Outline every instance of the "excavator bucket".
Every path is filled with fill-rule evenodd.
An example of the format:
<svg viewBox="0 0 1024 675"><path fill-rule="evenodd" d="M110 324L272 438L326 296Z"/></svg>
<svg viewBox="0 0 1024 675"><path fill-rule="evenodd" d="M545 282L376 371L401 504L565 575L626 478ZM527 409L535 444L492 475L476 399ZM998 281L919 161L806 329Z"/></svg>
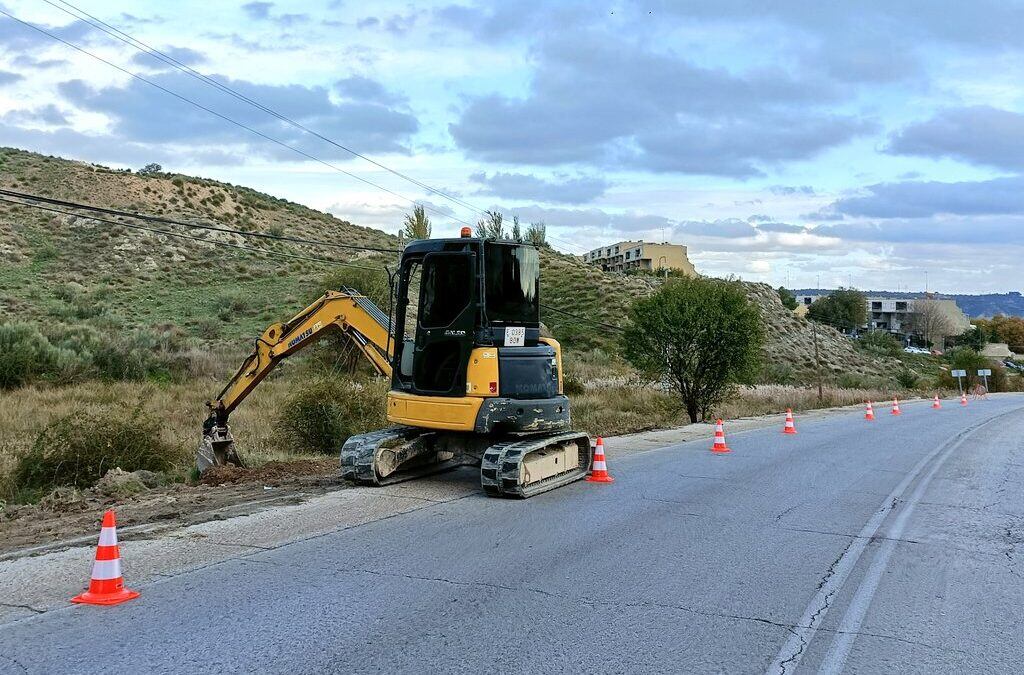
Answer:
<svg viewBox="0 0 1024 675"><path fill-rule="evenodd" d="M229 464L241 467L244 466L235 449L233 438L228 427L208 423L204 425L202 438L197 451L196 466L201 475L214 466L221 466Z"/></svg>

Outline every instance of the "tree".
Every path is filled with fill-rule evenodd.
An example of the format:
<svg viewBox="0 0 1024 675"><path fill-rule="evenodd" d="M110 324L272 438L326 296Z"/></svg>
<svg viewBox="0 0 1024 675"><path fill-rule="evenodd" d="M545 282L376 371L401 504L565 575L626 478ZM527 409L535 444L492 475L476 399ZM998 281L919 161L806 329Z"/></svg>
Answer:
<svg viewBox="0 0 1024 675"><path fill-rule="evenodd" d="M967 347L979 353L984 348L988 341L986 331L980 326L976 325L953 338L953 344L957 347Z"/></svg>
<svg viewBox="0 0 1024 675"><path fill-rule="evenodd" d="M518 215L513 215L513 223L510 235L510 237L513 241L520 242L524 242L524 236L520 224Z"/></svg>
<svg viewBox="0 0 1024 675"><path fill-rule="evenodd" d="M546 225L541 221L536 223L531 223L527 228L524 235L524 241L538 248L547 247L546 234Z"/></svg>
<svg viewBox="0 0 1024 675"><path fill-rule="evenodd" d="M784 307L790 310L796 310L798 303L792 292L781 286L776 290Z"/></svg>
<svg viewBox="0 0 1024 675"><path fill-rule="evenodd" d="M486 211L487 218L478 221L476 228L476 233L479 238L486 239L501 239L505 238L503 220L503 216L500 212L494 211Z"/></svg>
<svg viewBox="0 0 1024 675"><path fill-rule="evenodd" d="M898 339L892 334L883 330L872 330L862 334L857 344L862 348L867 351L887 356L898 356L903 349Z"/></svg>
<svg viewBox="0 0 1024 675"><path fill-rule="evenodd" d="M160 173L164 170L161 165L156 163L150 163L139 169L137 172L138 175L147 176L152 176Z"/></svg>
<svg viewBox="0 0 1024 675"><path fill-rule="evenodd" d="M841 288L827 296L820 298L811 304L807 315L810 319L831 325L842 331L850 332L867 323L867 302L864 294L856 290Z"/></svg>
<svg viewBox="0 0 1024 675"><path fill-rule="evenodd" d="M405 215L404 225L401 233L404 238L408 240L430 239L432 226L429 217L426 215L424 206L416 204L413 209L413 213Z"/></svg>
<svg viewBox="0 0 1024 675"><path fill-rule="evenodd" d="M1013 351L1024 350L1024 320L1020 317L1009 317L1001 315L995 315L989 322L991 340L997 342L1002 342L1008 344Z"/></svg>
<svg viewBox="0 0 1024 675"><path fill-rule="evenodd" d="M910 328L922 337L929 347L935 345L943 347L944 340L954 329L952 320L944 309L941 302L931 298L914 300L910 317Z"/></svg>
<svg viewBox="0 0 1024 675"><path fill-rule="evenodd" d="M731 280L687 277L669 280L650 296L636 300L629 311L630 324L621 337L625 357L645 375L671 382L692 423L706 418L711 408L726 398L737 383L752 381L759 369L764 332L759 311L749 300L741 284Z"/></svg>

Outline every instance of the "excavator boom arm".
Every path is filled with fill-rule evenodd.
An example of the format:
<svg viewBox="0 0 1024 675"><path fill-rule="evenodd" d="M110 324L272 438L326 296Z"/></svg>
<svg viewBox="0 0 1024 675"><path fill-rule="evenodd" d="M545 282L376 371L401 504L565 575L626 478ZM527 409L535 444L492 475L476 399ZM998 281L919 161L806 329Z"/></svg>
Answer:
<svg viewBox="0 0 1024 675"><path fill-rule="evenodd" d="M283 359L311 344L326 331L339 330L347 336L380 374L390 378L391 372L390 360L393 350L389 318L366 297L351 289L340 291L330 291L288 321L270 325L255 342L255 349L246 359L215 400L207 402L219 425L225 425L228 416Z"/></svg>

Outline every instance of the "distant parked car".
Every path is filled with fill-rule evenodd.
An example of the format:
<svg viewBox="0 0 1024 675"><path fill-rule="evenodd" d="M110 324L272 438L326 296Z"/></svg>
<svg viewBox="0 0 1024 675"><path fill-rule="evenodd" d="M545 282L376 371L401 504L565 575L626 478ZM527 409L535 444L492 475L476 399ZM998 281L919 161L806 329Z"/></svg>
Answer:
<svg viewBox="0 0 1024 675"><path fill-rule="evenodd" d="M923 354L927 355L931 353L928 349L921 348L915 347L905 347L904 350L905 353L916 354Z"/></svg>
<svg viewBox="0 0 1024 675"><path fill-rule="evenodd" d="M1010 369L1015 370L1020 372L1024 372L1024 366L1020 365L1013 361L1008 359L1003 362L1003 365Z"/></svg>

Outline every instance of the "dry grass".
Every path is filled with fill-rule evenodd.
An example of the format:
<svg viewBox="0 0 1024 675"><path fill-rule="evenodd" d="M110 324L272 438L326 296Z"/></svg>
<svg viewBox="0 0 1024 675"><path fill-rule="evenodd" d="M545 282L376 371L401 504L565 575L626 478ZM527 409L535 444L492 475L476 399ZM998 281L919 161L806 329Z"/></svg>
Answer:
<svg viewBox="0 0 1024 675"><path fill-rule="evenodd" d="M756 385L758 386L741 388L734 397L725 402L716 409L714 416L729 419L783 412L789 407L795 411L844 406L863 403L867 400L877 401L886 400L893 396L893 390L823 387L823 398L819 401L816 388L781 385Z"/></svg>
<svg viewBox="0 0 1024 675"><path fill-rule="evenodd" d="M187 383L152 384L127 382L102 383L96 382L60 387L31 386L11 391L0 391L0 436L5 440L0 447L0 473L10 473L15 457L27 451L44 428L69 414L80 411L97 411L114 406L132 410L141 400L144 409L156 415L163 421L162 436L165 442L191 458L200 439L201 426L206 414L204 401L215 396L223 384L220 380L198 379ZM290 377L269 379L232 415L231 425L244 461L255 466L274 460L321 457L313 454L301 455L284 451L275 436L274 424L281 405L295 383Z"/></svg>

